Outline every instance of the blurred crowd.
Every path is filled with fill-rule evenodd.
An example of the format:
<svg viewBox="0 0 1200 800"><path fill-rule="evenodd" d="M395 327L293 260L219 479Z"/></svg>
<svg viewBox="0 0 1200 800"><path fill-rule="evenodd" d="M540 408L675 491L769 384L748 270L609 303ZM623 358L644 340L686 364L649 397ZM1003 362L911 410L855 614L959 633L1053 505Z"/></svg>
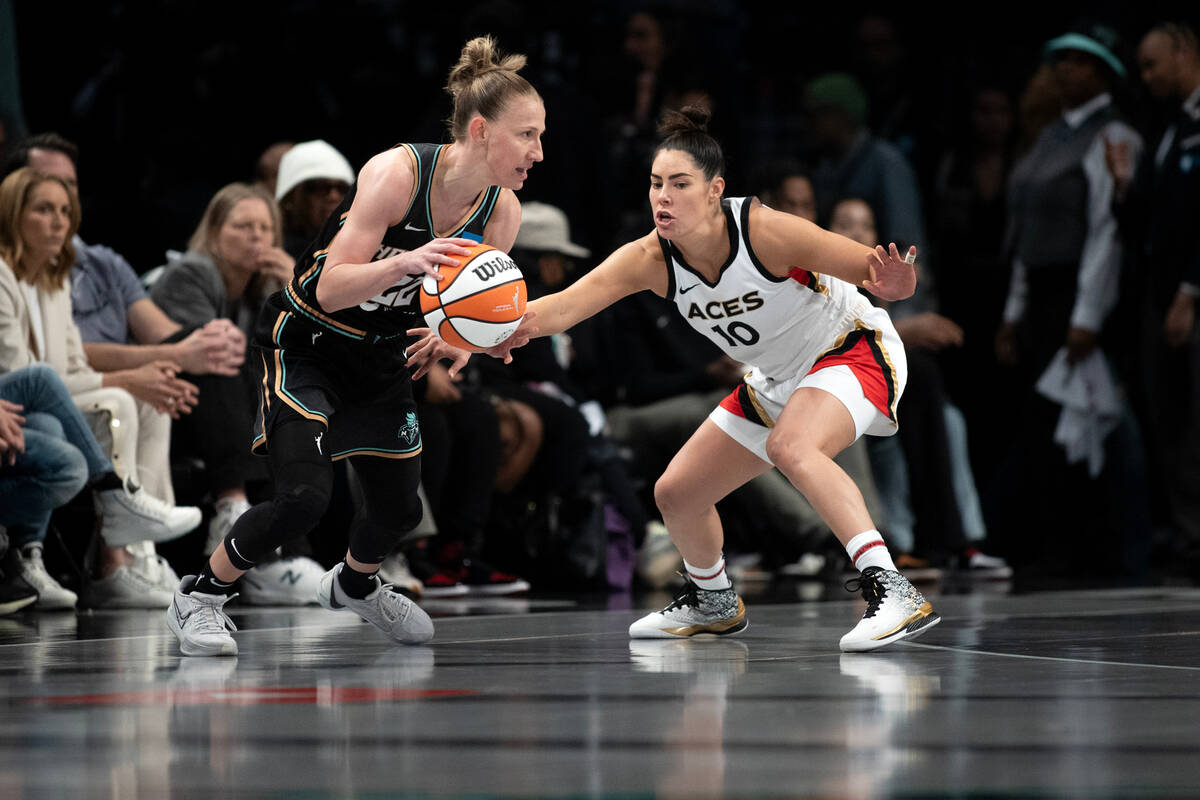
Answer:
<svg viewBox="0 0 1200 800"><path fill-rule="evenodd" d="M1189 235L1200 215L1200 55L1194 26L1166 19L1119 26L1101 19L1066 19L1033 45L975 63L942 98L926 86L897 19L876 13L846 20L846 52L797 71L778 52L746 69L737 42L767 33L763 15L716 2L691 15L673 3L609 9L611 36L582 48L559 11L526 30L526 10L496 2L477 5L467 19L510 51L530 53L530 78L549 111L545 155L522 192L523 221L513 252L533 298L568 285L617 245L647 231L647 168L662 110L704 102L729 156L728 196L750 195L865 244L917 245L918 293L889 308L907 350L911 380L899 406L900 435L862 439L838 458L859 486L902 571L912 574L1144 582L1200 578L1200 336L1195 325L1200 259ZM305 109L306 122L288 130L257 124L239 134L243 109L220 106L227 86L256 79L249 44L235 34L204 50L195 85L184 92L135 71L121 51L106 52L70 98L71 115L41 120L37 78L0 63L6 90L0 113L0 614L35 607L167 607L179 573L194 572L243 511L270 493L270 470L248 451L262 368L246 358L246 339L264 299L290 279L295 262L349 189L365 156L396 141L445 141L441 52L463 41L371 4L350 4L356 24L372 12L380 24L360 33L375 53L398 53L394 69L341 73L306 55L305 27L324 18L315 2L280 21L296 80L258 87L268 108ZM746 370L689 328L666 301L643 292L564 334L530 342L509 365L477 355L458 377L439 367L417 384L426 517L382 567L383 578L417 597L581 588L614 591L666 586L680 562L654 506L651 487L669 459ZM800 493L774 470L719 503L732 573L740 580L841 576L840 546ZM242 579L242 603L314 603L316 580L344 552L357 489L353 469L340 461L334 501L317 527ZM162 115L193 116L210 138L130 130L132 104L158 90ZM376 96L381 110L373 131L350 134L340 116L342 92ZM17 24L13 55L20 57L22 16L0 3L0 26ZM185 168L190 159L214 167L204 175Z"/></svg>

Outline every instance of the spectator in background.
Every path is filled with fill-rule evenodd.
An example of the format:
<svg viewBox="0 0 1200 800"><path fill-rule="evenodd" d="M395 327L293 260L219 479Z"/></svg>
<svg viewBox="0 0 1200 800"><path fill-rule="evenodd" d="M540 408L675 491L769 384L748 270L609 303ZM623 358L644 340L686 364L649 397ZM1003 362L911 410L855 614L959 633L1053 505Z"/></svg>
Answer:
<svg viewBox="0 0 1200 800"><path fill-rule="evenodd" d="M831 209L838 198L857 197L864 200L875 210L880 241L895 242L901 249L926 242L920 192L914 171L902 153L896 147L874 136L866 125L868 106L867 96L856 79L845 73L829 73L817 77L806 85L804 101L812 119L813 133L819 159L812 176L819 209ZM928 247L922 257L929 260Z"/></svg>
<svg viewBox="0 0 1200 800"><path fill-rule="evenodd" d="M1003 418L1014 405L1012 369L998 364L992 342L1001 318L1010 272L1004 239L1007 224L1006 185L1016 156L1017 136L1016 100L1009 91L996 82L983 81L970 92L971 103L962 116L956 140L938 165L931 208L931 235L935 250L943 256L932 263L940 312L962 330L960 346L942 351L941 362L947 391L962 412L971 431L972 469L985 485L1008 444L1008 430L994 422Z"/></svg>
<svg viewBox="0 0 1200 800"><path fill-rule="evenodd" d="M1117 36L1109 27L1085 22L1044 46L1066 111L1043 130L1030 152L1014 167L1009 194L1012 277L996 347L1001 362L1019 365L1027 399L1010 456L999 472L991 502L1004 528L1025 533L1028 558L1036 551L1046 567L1071 570L1082 563L1094 571L1140 571L1150 536L1143 459L1137 430L1120 397L1113 392L1102 397L1096 387L1112 381L1100 334L1117 302L1122 247L1112 209L1114 183L1105 165L1105 142L1125 142L1135 156L1141 152L1141 139L1113 107L1111 88L1126 76L1126 68L1117 56ZM1063 407L1038 393L1069 388L1068 378L1076 370L1091 377L1092 440L1080 442L1080 454L1092 453L1087 470L1068 461L1063 449L1053 441ZM1082 553L1062 534L1088 529L1090 547ZM1061 549L1052 553L1048 541Z"/></svg>
<svg viewBox="0 0 1200 800"><path fill-rule="evenodd" d="M884 14L872 13L860 18L855 27L851 51L855 74L863 87L868 100L867 125L875 136L892 144L914 167L922 161L922 127L931 124L930 114L919 106L925 92L919 91L920 83L910 68L908 49L896 20Z"/></svg>
<svg viewBox="0 0 1200 800"><path fill-rule="evenodd" d="M966 424L961 413L947 398L938 353L962 346L963 332L953 321L932 311L898 318L894 324L905 345L910 373L920 380L911 380L899 407L905 421L898 436L869 441L874 472L890 525L886 526L898 551L897 566L915 580L933 564L959 566L969 574L1007 579L1012 571L1002 559L983 553L978 547L987 534L967 450ZM869 247L878 245L872 208L859 198L848 198L838 203L831 213L830 229Z"/></svg>
<svg viewBox="0 0 1200 800"><path fill-rule="evenodd" d="M226 320L215 320L203 326L186 328L171 320L147 295L137 274L127 260L109 247L87 244L77 233L73 239L77 259L71 273L71 301L73 320L78 327L90 367L102 372L139 368L154 362L170 362L194 384L201 383L200 375L236 375L244 357L246 336ZM65 180L78 201L78 146L54 133L43 133L23 141L9 159L9 169L27 165ZM172 593L179 577L149 543L132 546L132 551L143 563L143 571L155 577L156 584Z"/></svg>
<svg viewBox="0 0 1200 800"><path fill-rule="evenodd" d="M355 179L354 170L343 155L323 140L312 140L297 144L282 155L278 165L278 177L273 194L278 203L282 219L283 237L283 249L294 258L299 258L303 251L319 232L330 215L339 206Z"/></svg>
<svg viewBox="0 0 1200 800"><path fill-rule="evenodd" d="M254 173L254 183L270 195L274 197L281 158L285 153L293 147L295 143L290 141L279 141L268 146L260 155L255 164Z"/></svg>
<svg viewBox="0 0 1200 800"><path fill-rule="evenodd" d="M170 418L167 413L185 413L195 401L194 387L176 377L174 364L154 361L139 368L100 373L88 366L77 328L72 319L68 276L75 258L71 242L79 222L79 203L64 180L24 166L0 182L0 257L5 265L0 274L0 369L13 370L45 360L65 382L75 402L111 449L114 468L121 475L137 508L150 522L142 539L164 540L180 536L200 524L200 509L174 506L168 465ZM102 554L101 580L92 583L93 594L100 605L161 607L171 596L156 585L156 574L147 574L144 563L123 547L136 541L125 531L114 529ZM135 400L132 392L148 400Z"/></svg>
<svg viewBox="0 0 1200 800"><path fill-rule="evenodd" d="M1140 380L1144 387L1144 422L1147 430L1155 485L1162 487L1170 536L1165 553L1170 570L1194 576L1200 566L1200 339L1195 326L1196 298L1200 293L1200 259L1195 246L1195 227L1200 215L1200 55L1194 30L1176 23L1159 23L1141 39L1138 54L1141 77L1151 95L1169 108L1167 128L1136 162L1133 148L1124 140L1106 142L1106 161L1113 180L1119 220L1137 278L1122 285L1138 289L1141 321Z"/></svg>
<svg viewBox="0 0 1200 800"><path fill-rule="evenodd" d="M818 218L815 192L809 172L797 161L789 159L776 162L767 165L760 179L761 190L759 194L760 200L765 204L776 210L816 222Z"/></svg>
<svg viewBox="0 0 1200 800"><path fill-rule="evenodd" d="M279 212L274 200L259 187L233 182L215 193L188 243L188 251L168 263L152 286L151 297L181 326L202 326L219 319L230 320L248 337L266 298L293 277L294 261L282 248ZM266 480L265 464L253 457L242 438L250 435L261 386L256 364L244 364L235 377L216 377L203 383L205 399L187 419L178 423L178 450L198 456L204 463L217 511L211 522L204 552L217 548L241 514L250 508L248 485ZM240 587L244 600L252 604L315 604L317 584L324 569L306 554L288 552L286 557L269 559L245 577Z"/></svg>
<svg viewBox="0 0 1200 800"><path fill-rule="evenodd" d="M5 546L14 550L13 572L36 590L37 605L42 609L74 609L77 593L63 587L47 572L41 555L52 511L64 505L84 487L92 470L111 473L111 468L54 369L43 365L32 365L0 376L0 523L9 528Z"/></svg>

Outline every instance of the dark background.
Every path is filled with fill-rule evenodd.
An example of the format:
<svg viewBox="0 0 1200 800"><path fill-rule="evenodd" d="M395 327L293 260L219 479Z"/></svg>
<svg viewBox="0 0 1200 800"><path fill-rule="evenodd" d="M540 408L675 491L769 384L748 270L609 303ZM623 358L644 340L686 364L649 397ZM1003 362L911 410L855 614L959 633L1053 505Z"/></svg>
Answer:
<svg viewBox="0 0 1200 800"><path fill-rule="evenodd" d="M12 4L23 107L30 132L55 130L80 144L84 239L113 246L141 272L162 263L166 248L182 248L213 191L230 181L250 179L257 155L275 140L327 139L359 167L371 155L399 141L442 141L450 99L440 88L465 39L480 32L494 33L505 51L529 54L526 74L547 100L546 161L534 169L521 197L555 202L570 212L576 239L599 250L613 245L614 223L605 202L605 120L620 101L628 70L621 47L629 12L646 6L660 11L688 79L706 86L716 101L714 128L728 148L730 196L755 192L750 176L768 156L807 153L798 95L804 81L823 71L855 68L853 36L857 19L870 12L889 14L901 29L907 52L904 83L921 113L915 163L924 183L939 153L953 142L973 84L1001 80L1016 93L1039 63L1041 46L1085 11L1121 30L1130 66L1138 39L1150 24L1166 18L1197 22L1196 3L1015 4L981 2L928 6L751 2L629 3L501 2L453 4L378 0L247 2L177 0L67 4L16 0ZM1124 103L1135 118L1148 112L1134 79Z"/></svg>

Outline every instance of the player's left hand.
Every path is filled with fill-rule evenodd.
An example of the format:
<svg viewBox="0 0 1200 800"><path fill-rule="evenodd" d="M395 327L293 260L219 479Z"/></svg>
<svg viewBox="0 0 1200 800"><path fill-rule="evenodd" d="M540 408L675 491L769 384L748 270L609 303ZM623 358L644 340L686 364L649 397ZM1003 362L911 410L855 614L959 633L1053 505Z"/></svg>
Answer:
<svg viewBox="0 0 1200 800"><path fill-rule="evenodd" d="M412 380L418 380L427 374L433 365L445 359L452 361L448 371L449 377L454 378L467 362L471 353L448 344L428 327L408 329L407 335L418 337L418 341L406 349L407 357L406 366L410 368L417 367L411 376Z"/></svg>
<svg viewBox="0 0 1200 800"><path fill-rule="evenodd" d="M916 271L914 265L916 254L916 246L910 247L906 258L900 255L895 244L891 243L887 250L878 245L867 258L868 278L861 285L873 294L885 300L894 301L906 299L912 295L916 286Z"/></svg>

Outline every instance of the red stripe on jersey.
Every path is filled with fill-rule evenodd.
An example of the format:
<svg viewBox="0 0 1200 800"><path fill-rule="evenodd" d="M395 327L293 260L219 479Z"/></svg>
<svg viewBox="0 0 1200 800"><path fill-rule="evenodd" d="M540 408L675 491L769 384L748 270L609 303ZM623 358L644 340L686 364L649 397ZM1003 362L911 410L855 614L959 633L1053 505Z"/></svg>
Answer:
<svg viewBox="0 0 1200 800"><path fill-rule="evenodd" d="M885 546L885 542L881 539L866 544L859 548L854 555L852 559L853 563L857 564L858 559L866 552L876 547Z"/></svg>
<svg viewBox="0 0 1200 800"><path fill-rule="evenodd" d="M867 337L863 336L846 349L823 356L813 365L808 375L828 366L847 365L855 375L861 385L865 397L889 419L894 419L890 406L891 392L891 375L885 372L885 365L881 364Z"/></svg>

